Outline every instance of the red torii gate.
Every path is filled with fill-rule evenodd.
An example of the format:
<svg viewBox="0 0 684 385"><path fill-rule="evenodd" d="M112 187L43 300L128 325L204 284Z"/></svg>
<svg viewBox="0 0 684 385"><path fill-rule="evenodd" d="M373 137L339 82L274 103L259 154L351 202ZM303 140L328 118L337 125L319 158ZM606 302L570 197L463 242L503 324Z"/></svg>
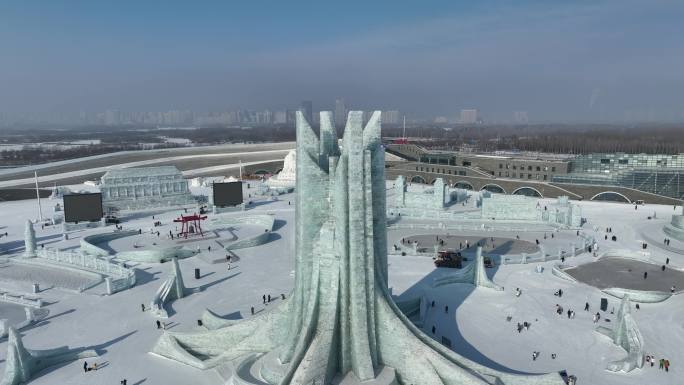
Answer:
<svg viewBox="0 0 684 385"><path fill-rule="evenodd" d="M192 223L194 227L194 232L197 233L198 231L203 238L203 232L201 226L201 221L206 220L208 216L201 216L196 213L192 215L186 216L183 215L179 218L173 220L173 222L180 223L182 224L181 233L180 231L179 235L183 235L183 237L187 239L187 237L190 232L190 223Z"/></svg>

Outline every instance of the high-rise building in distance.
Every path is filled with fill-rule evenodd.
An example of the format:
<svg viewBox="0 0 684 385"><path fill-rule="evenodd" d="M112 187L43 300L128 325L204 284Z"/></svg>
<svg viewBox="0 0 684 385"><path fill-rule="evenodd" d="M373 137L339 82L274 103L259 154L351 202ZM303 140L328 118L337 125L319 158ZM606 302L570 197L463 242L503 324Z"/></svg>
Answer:
<svg viewBox="0 0 684 385"><path fill-rule="evenodd" d="M395 110L390 110L386 111L382 111L382 122L383 124L387 124L394 125L399 123L400 121L400 115L399 111Z"/></svg>
<svg viewBox="0 0 684 385"><path fill-rule="evenodd" d="M274 113L273 119L273 123L276 124L286 124L287 122L287 111L285 110L279 110Z"/></svg>
<svg viewBox="0 0 684 385"><path fill-rule="evenodd" d="M263 110L265 111L260 111L256 112L256 123L259 124L272 124L273 120L273 113L269 110Z"/></svg>
<svg viewBox="0 0 684 385"><path fill-rule="evenodd" d="M527 111L514 111L513 116L513 118L514 122L520 124L524 124L528 123L528 115Z"/></svg>
<svg viewBox="0 0 684 385"><path fill-rule="evenodd" d="M460 123L465 124L474 124L479 122L480 118L478 109L462 109L460 113Z"/></svg>
<svg viewBox="0 0 684 385"><path fill-rule="evenodd" d="M105 125L113 126L114 125L119 125L121 122L121 115L119 110L117 109L111 109L104 112L104 121Z"/></svg>

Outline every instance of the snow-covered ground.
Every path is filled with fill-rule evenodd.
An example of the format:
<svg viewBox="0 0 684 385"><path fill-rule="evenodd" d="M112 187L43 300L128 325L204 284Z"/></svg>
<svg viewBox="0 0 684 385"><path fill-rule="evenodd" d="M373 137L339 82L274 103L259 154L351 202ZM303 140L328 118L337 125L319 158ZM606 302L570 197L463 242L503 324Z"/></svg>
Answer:
<svg viewBox="0 0 684 385"><path fill-rule="evenodd" d="M669 373L650 367L622 375L603 370L607 363L624 357L626 353L607 338L593 331L592 314L598 311L600 297L609 298L608 312L602 313L602 324L609 326L610 310L620 302L587 285L563 280L551 274L552 262L543 263L544 273L535 272L536 264L498 266L488 270L489 276L506 290L499 292L458 284L432 288L433 279L451 273L451 269L436 269L430 257L390 255L389 260L389 283L394 294L406 299L421 294L436 305L428 311L423 331L440 341L446 337L455 351L471 359L500 370L528 373L538 373L565 370L579 378L578 384L681 384L679 373L684 354L684 296L676 295L660 304L641 304L641 310L632 312L644 337L646 353L669 359L672 365ZM0 272L0 288L29 293L33 282L40 281L43 289L38 295L46 302L50 313L46 319L21 331L29 349L46 349L64 345L102 349L105 353L96 361L102 369L84 374L81 361L50 368L32 380L30 384L73 384L112 385L126 377L129 384L222 384L214 371L202 371L148 354L160 334L150 313L141 311L141 304L148 305L158 287L171 271L171 263L158 264L138 264L137 283L134 288L109 296L100 295L102 290L72 291L71 285L81 286L82 275L60 271L50 275L40 271L18 274ZM193 257L179 261L187 287L203 286L205 290L171 303L167 327L174 331L197 331L197 320L205 308L231 318L250 318L252 306L256 312L268 311L279 304L280 294L287 294L293 287L294 251L294 193L274 200L266 199L249 211L220 214L225 216L270 213L275 215L276 223L271 240L264 245L233 251L239 260L230 264L205 262L216 258ZM583 230L598 237L600 250L622 249L640 252L644 232L648 231L654 239L666 238L654 228L665 223L674 212L672 206L635 206L600 202L579 202L588 221ZM34 201L0 202L0 232L9 236L0 238L0 258L22 254L25 219L36 219L37 209ZM179 210L159 210L131 217L123 223L125 229L151 228L167 234ZM72 233L69 240L62 240L60 228L36 226L38 244L61 249L75 249L83 236L112 229L94 229ZM669 257L671 267L684 267L684 255L664 248L663 243L650 243L643 258L661 264ZM541 242L549 250L565 247L576 237L575 231L563 231ZM543 239L543 232L515 234L471 232L457 235L514 238L517 234L523 240ZM219 258L225 255L212 238L193 242L192 247L200 246L203 254ZM133 249L134 237L110 241L107 246L116 251ZM389 245L405 237L430 231L389 230ZM575 320L555 314L555 304L577 311ZM565 260L568 265L584 264L595 259L586 254ZM0 339L0 374L4 371L7 343ZM612 227L617 242L603 239L606 227ZM532 323L529 330L517 333L516 324L525 321ZM264 293L276 299L269 304L261 303ZM201 269L201 279L194 279L194 268ZM532 351L542 352L539 359L532 361ZM52 206L56 201L44 200L43 208ZM559 287L564 293L561 299L553 294ZM591 312L583 312L585 302L590 302ZM152 227L155 219L164 223L161 227ZM516 298L514 288L520 288L523 294ZM647 220L655 211L657 220Z"/></svg>

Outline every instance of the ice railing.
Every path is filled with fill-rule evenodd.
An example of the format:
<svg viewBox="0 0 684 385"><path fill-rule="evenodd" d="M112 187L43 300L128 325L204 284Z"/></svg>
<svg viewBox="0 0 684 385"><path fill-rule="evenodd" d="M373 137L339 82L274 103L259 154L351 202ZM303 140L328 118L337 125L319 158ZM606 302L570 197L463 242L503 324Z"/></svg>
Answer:
<svg viewBox="0 0 684 385"><path fill-rule="evenodd" d="M108 256L110 253L106 250L100 247L96 246L98 244L111 241L117 239L137 235L139 231L133 230L117 230L112 232L88 235L83 237L80 241L80 246L81 250L87 253L100 256Z"/></svg>
<svg viewBox="0 0 684 385"><path fill-rule="evenodd" d="M42 299L23 294L13 292L0 288L0 301L5 302L11 303L23 306L35 307L36 308L41 308L43 304Z"/></svg>
<svg viewBox="0 0 684 385"><path fill-rule="evenodd" d="M634 302L645 303L656 303L661 302L671 297L672 293L665 291L659 291L637 290L614 287L601 289L601 291L614 297L621 299L628 295L630 300ZM647 263L654 263L648 260L649 253L645 253L637 251L624 249L610 249L599 254L597 259L606 258L621 258L635 260ZM555 264L551 269L552 274L560 278L577 283L576 279L566 272L566 270L576 266L559 264ZM674 267L668 267L672 269L682 270Z"/></svg>
<svg viewBox="0 0 684 385"><path fill-rule="evenodd" d="M163 262L173 257L186 258L196 255L197 251L186 249L181 246L168 247L170 248L125 251L121 251L113 255L117 260L150 263L156 263ZM90 235L83 237L80 242L80 250L85 253L106 258L111 254L106 250L96 245L99 244L121 238L138 235L139 230L117 230L110 232Z"/></svg>
<svg viewBox="0 0 684 385"><path fill-rule="evenodd" d="M574 257L588 251L590 247L593 247L596 239L592 236L579 231L578 238L579 239L574 242L569 243L567 247L557 247L554 254L548 253L549 248L544 245L539 245L541 251L533 254L522 253L519 255L507 255L502 259L502 264L521 264L539 262L543 262L555 260L562 260L566 258Z"/></svg>
<svg viewBox="0 0 684 385"><path fill-rule="evenodd" d="M541 231L560 228L548 223L537 223L523 222L517 223L511 222L498 224L491 222L487 223L477 222L469 223L449 224L440 222L435 224L423 223L419 223L405 224L395 222L387 226L389 230L402 229L411 229L444 230L463 231L467 230L480 231L505 231L518 232Z"/></svg>
<svg viewBox="0 0 684 385"><path fill-rule="evenodd" d="M244 224L261 226L264 230L264 232L231 242L223 239L218 242L227 250L235 250L243 248L258 246L267 242L270 238L274 227L275 221L274 215L268 214L262 215L255 215L234 217L230 216L213 218L210 222L208 227L212 230L218 230L233 226L240 224Z"/></svg>
<svg viewBox="0 0 684 385"><path fill-rule="evenodd" d="M635 260L642 262L653 264L657 264L659 263L651 258L652 254L651 252L642 250L638 251L626 249L608 249L598 255L598 259L605 258L619 258ZM677 268L673 266L668 266L668 268L682 271L682 269Z"/></svg>
<svg viewBox="0 0 684 385"><path fill-rule="evenodd" d="M116 278L126 278L134 275L134 272L130 269L114 262L109 259L98 256L85 253L62 251L54 249L46 249L37 252L38 258L45 259L50 261L56 264L79 268L79 269L93 272Z"/></svg>
<svg viewBox="0 0 684 385"><path fill-rule="evenodd" d="M506 254L502 255L487 253L487 256L491 258L493 263L498 264L521 264L559 260L566 258L573 257L588 251L590 246L594 245L596 239L592 236L580 231L577 241L569 243L567 248L559 247L555 249L556 253L552 254L548 253L547 247L543 245L539 245L540 250L534 253ZM483 224L479 225L449 225L441 223L435 225L427 224L391 224L388 229L434 230L451 231L494 231L525 232L539 230L535 227L525 226L502 225L488 226ZM396 252L420 256L435 257L437 253L437 249L425 251L418 249L417 245L408 245L399 243L393 246ZM476 245L471 245L472 249L465 252L474 254Z"/></svg>
<svg viewBox="0 0 684 385"><path fill-rule="evenodd" d="M105 278L109 287L107 291L110 294L132 287L136 281L134 269L122 266L108 258L104 258L100 256L79 252L63 251L55 249L43 249L36 251L36 258L14 258L12 262L30 264L35 263L60 268L74 269L97 274ZM83 291L88 288L82 288Z"/></svg>
<svg viewBox="0 0 684 385"><path fill-rule="evenodd" d="M45 308L34 307L30 304L18 304L22 305L25 312L25 319L22 321L13 325L10 325L9 320L0 318L0 338L4 338L7 337L10 327L13 327L18 330L40 321L46 318L49 314L49 310Z"/></svg>
<svg viewBox="0 0 684 385"><path fill-rule="evenodd" d="M480 226L483 224L488 227L496 228L503 227L496 222L502 222L509 225L518 224L524 228L532 226L556 229L578 229L579 227L550 220L549 214L543 215L537 219L521 219L517 220L512 218L496 220L483 217L480 210L468 208L457 211L442 210L416 207L387 207L386 214L389 221L398 221L405 217L412 219L455 221L461 222L458 226Z"/></svg>

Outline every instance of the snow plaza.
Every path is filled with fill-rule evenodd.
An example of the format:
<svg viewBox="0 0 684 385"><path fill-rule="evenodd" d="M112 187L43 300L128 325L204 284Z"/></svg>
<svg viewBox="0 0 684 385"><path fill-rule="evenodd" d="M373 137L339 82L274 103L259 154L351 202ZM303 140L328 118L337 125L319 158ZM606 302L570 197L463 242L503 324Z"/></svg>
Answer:
<svg viewBox="0 0 684 385"><path fill-rule="evenodd" d="M321 112L318 136L300 111L297 115L297 147L286 159L287 176L275 176L273 181L243 181L244 204L231 208L211 207L211 186L177 181L195 197L144 207L144 202L117 210L117 225L104 220L78 224L59 223L64 204L59 193L41 203L54 209L54 215L39 216L35 200L0 202L0 385L33 384L406 384L446 385L497 384L678 384L684 350L684 298L679 294L684 285L684 219L681 206L542 199L457 189L440 179L430 186L386 179L379 111L365 125L362 112L351 111L341 138L337 137L331 112ZM62 190L100 192L98 185L59 186ZM185 216L194 218L192 229L178 229ZM295 180L295 190L281 188L283 183ZM115 173L126 179L126 169ZM108 184L108 194L119 187Z"/></svg>

